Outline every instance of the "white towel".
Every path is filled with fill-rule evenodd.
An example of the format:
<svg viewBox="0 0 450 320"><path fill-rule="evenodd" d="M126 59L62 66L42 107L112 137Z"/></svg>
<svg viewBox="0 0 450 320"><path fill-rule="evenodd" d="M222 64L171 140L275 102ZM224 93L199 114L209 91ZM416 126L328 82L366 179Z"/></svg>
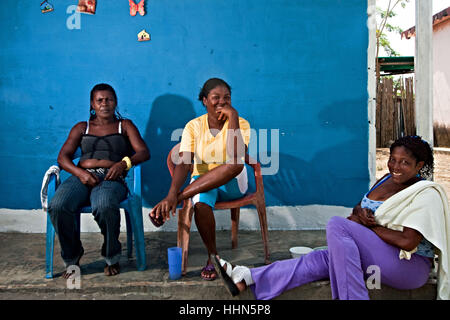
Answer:
<svg viewBox="0 0 450 320"><path fill-rule="evenodd" d="M450 214L447 197L445 191L442 186L434 182L422 180L418 182L394 195L385 201L375 212L375 218L378 224L394 230L403 231L403 227L408 227L418 231L438 249L439 262L438 271L438 287L437 298L446 300L450 299L450 283L449 278L450 256L448 250L450 250ZM410 260L411 256L417 249L410 251L401 250L398 258Z"/></svg>
<svg viewBox="0 0 450 320"><path fill-rule="evenodd" d="M42 207L44 211L47 211L48 207L48 186L50 179L51 175L55 174L56 178L56 185L57 187L60 183L60 169L57 165L52 165L46 172L43 179L41 190L41 201Z"/></svg>

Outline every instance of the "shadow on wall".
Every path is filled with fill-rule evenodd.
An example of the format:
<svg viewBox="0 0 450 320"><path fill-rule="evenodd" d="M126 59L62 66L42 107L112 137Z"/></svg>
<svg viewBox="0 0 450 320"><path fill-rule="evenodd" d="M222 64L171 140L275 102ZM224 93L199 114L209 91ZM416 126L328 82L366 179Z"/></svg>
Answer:
<svg viewBox="0 0 450 320"><path fill-rule="evenodd" d="M349 141L348 143L337 145L319 152L309 161L303 160L292 155L282 153L278 154L280 170L274 175L266 175L263 177L266 196L266 204L279 206L312 205L310 204L330 205L349 206L353 207L360 199L364 191L367 191L368 178L363 177L359 178L357 173L351 171L353 162L349 160L347 156L342 154L343 149L358 141Z"/></svg>
<svg viewBox="0 0 450 320"><path fill-rule="evenodd" d="M327 106L318 115L319 126L310 141L316 143L327 142L328 147L321 148L307 161L296 155L295 149L291 154L279 152L279 171L274 175L264 175L264 184L266 196L266 204L271 206L300 205L316 204L349 206L353 207L367 189L369 180L368 169L366 127L362 124L350 124L349 120L362 118L356 114L361 108L362 102L358 100L350 100ZM193 104L190 100L182 96L170 94L166 94L158 97L154 100L145 132L143 136L151 152L151 159L142 165L143 206L152 207L165 197L170 186L171 178L166 163L167 156L170 150L181 138L181 129L176 141L171 141L172 134L175 130L184 128L187 122L196 117ZM336 141L336 135L342 135L341 143L334 145L329 141ZM254 180L249 176L249 188L254 191ZM298 136L289 145L299 145Z"/></svg>
<svg viewBox="0 0 450 320"><path fill-rule="evenodd" d="M364 118L365 99L340 101L326 106L318 113L319 127L313 132L308 132L311 136L310 143L319 143L323 142L329 147L319 148L310 160L306 161L295 155L296 151L290 154L279 152L279 169L276 175L264 175L264 185L266 193L266 201L272 205L307 205L312 204L337 205L353 207L367 190L369 179L367 148L368 144L367 129L366 124L355 122L351 119L360 119ZM341 143L334 145L329 141L341 141ZM341 138L335 138L341 134ZM293 141L290 145L296 145Z"/></svg>
<svg viewBox="0 0 450 320"><path fill-rule="evenodd" d="M158 97L153 102L149 119L143 137L149 148L151 155L151 159L142 165L142 185L143 207L152 207L166 196L170 186L171 178L166 163L167 156L171 148L181 140L181 132L177 141L171 141L172 133L177 129L183 129L187 122L196 117L196 114L192 102L188 99L182 96L170 94L166 94Z"/></svg>

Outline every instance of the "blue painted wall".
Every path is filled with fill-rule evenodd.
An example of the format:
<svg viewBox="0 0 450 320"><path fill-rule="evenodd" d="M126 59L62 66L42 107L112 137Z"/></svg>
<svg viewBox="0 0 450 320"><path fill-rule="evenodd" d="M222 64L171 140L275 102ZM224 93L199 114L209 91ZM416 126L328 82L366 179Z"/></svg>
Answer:
<svg viewBox="0 0 450 320"><path fill-rule="evenodd" d="M277 174L264 177L267 205L302 205L307 204L354 205L368 186L367 55L366 1L356 0L285 0L174 0L146 1L147 16L130 17L128 1L98 1L96 15L81 15L81 30L70 30L66 27L67 7L78 2L74 0L49 1L55 6L54 12L42 14L39 7L40 1L5 0L0 11L0 122L0 208L40 208L39 193L43 174L54 161L72 126L88 118L90 89L98 82L109 82L117 91L120 113L134 121L151 150L152 159L143 166L144 206L152 206L166 194L170 180L165 164L166 154L174 143L170 141L172 130L183 127L189 119L204 113L204 108L196 98L201 85L210 77L222 77L231 84L233 104L255 129L279 129L279 170ZM137 33L144 28L151 34L151 42L137 42Z"/></svg>

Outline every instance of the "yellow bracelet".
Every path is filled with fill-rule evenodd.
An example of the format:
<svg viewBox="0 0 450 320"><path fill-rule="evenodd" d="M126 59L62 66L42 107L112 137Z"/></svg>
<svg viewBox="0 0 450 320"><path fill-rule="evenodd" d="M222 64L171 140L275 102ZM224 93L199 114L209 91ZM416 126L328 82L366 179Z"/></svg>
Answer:
<svg viewBox="0 0 450 320"><path fill-rule="evenodd" d="M123 158L122 161L125 161L127 165L126 171L127 169L127 171L131 169L132 165L130 158L126 156L126 157Z"/></svg>

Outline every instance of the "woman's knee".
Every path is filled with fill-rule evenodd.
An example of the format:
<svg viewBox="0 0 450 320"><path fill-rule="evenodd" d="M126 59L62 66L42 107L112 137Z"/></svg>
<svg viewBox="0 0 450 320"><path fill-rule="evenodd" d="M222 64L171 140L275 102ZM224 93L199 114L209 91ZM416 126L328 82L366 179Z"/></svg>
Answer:
<svg viewBox="0 0 450 320"><path fill-rule="evenodd" d="M70 198L62 196L59 194L55 194L55 195L51 200L49 203L48 208L48 212L51 217L55 217L60 214L63 213L75 213L76 209L70 199Z"/></svg>
<svg viewBox="0 0 450 320"><path fill-rule="evenodd" d="M95 215L109 216L110 215L120 214L120 207L119 203L114 203L117 201L99 201L101 202L92 203L91 207L94 214Z"/></svg>
<svg viewBox="0 0 450 320"><path fill-rule="evenodd" d="M244 164L234 163L228 163L224 165L227 167L227 172L231 175L229 176L235 177L240 173L241 173L244 167Z"/></svg>
<svg viewBox="0 0 450 320"><path fill-rule="evenodd" d="M326 226L327 231L336 229L337 228L342 228L348 220L348 219L338 216L335 216L331 217L327 224L327 228Z"/></svg>
<svg viewBox="0 0 450 320"><path fill-rule="evenodd" d="M215 223L215 219L213 211L213 208L209 205L205 203L201 202L197 202L194 206L194 218L197 224L213 224Z"/></svg>
<svg viewBox="0 0 450 320"><path fill-rule="evenodd" d="M339 235L348 234L350 231L349 227L353 222L343 217L337 216L333 216L329 221L327 225L326 230L327 237L329 237L335 235Z"/></svg>
<svg viewBox="0 0 450 320"><path fill-rule="evenodd" d="M71 176L59 186L51 200L49 202L48 211L51 216L56 215L60 213L77 213L81 205L86 201L88 192L86 187L82 185L78 178Z"/></svg>
<svg viewBox="0 0 450 320"><path fill-rule="evenodd" d="M194 210L196 215L199 214L208 214L213 212L211 206L206 203L202 202L196 202L194 206Z"/></svg>
<svg viewBox="0 0 450 320"><path fill-rule="evenodd" d="M105 213L114 212L120 212L120 202L125 198L126 194L126 190L123 186L115 184L110 183L110 184L103 183L102 186L92 191L90 199L93 212L97 212L101 214Z"/></svg>
<svg viewBox="0 0 450 320"><path fill-rule="evenodd" d="M48 206L48 212L51 216L57 213L62 211L64 206L63 207L63 203L60 201L55 200L55 197L53 197L49 203Z"/></svg>

